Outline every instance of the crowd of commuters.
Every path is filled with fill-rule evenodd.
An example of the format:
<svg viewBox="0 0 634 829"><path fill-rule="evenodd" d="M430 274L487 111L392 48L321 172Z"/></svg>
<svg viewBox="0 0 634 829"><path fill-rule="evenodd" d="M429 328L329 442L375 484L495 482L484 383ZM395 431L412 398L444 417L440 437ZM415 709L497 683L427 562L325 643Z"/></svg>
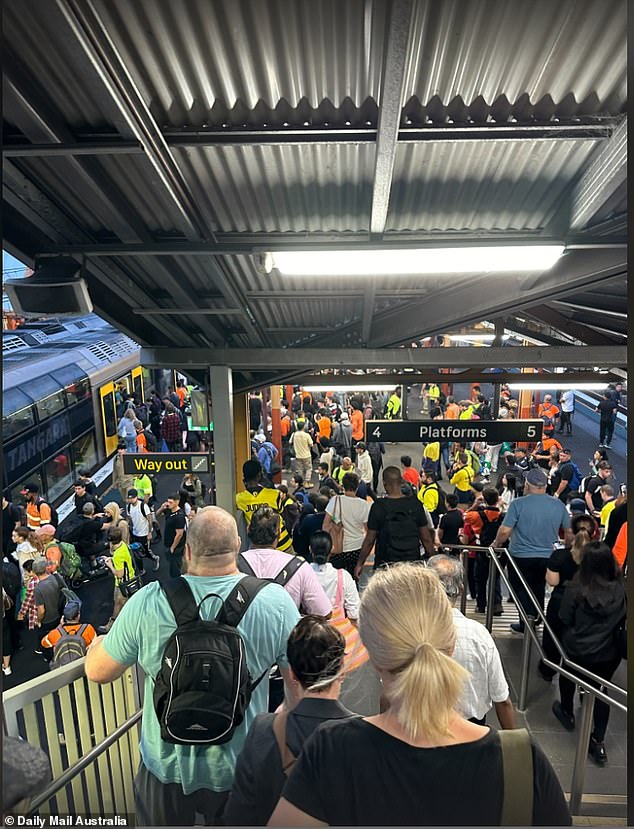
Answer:
<svg viewBox="0 0 634 829"><path fill-rule="evenodd" d="M551 399L542 401L543 436L533 452L512 445L426 444L418 464L404 454L398 466L383 466L384 445L364 442L364 420L375 416L398 417L403 407L399 389L385 399L352 398L348 410L332 396L297 395L282 412L282 457L269 439L269 413L255 394L248 400L253 456L242 466L244 487L236 496L239 524L223 509L207 506L203 483L192 474L160 505L152 478L123 475L122 455L147 445L124 434L132 409L122 400L118 486L126 504L101 503L87 475L75 487L76 528L72 543L86 570L106 570L114 581L113 610L99 634L81 618L81 605L60 575L67 554L36 490L30 526L5 498L2 509L11 522L11 549L5 548L5 577L14 570L15 597L3 591L3 611L10 640L23 618L37 627L45 659L60 663L85 653L88 679L106 684L137 663L146 675L140 750L142 761L133 785L138 825L192 825L198 812L209 825L505 824L509 802L515 801L525 824L570 825L562 790L548 759L525 732L516 732L514 712L496 644L480 621L466 618L457 608L466 583L480 613L486 610L489 572L486 547L506 548L508 576L519 604L530 617L552 587L546 618L570 657L607 681L621 662L619 635L625 620L624 570L628 561L615 554L627 520L625 494L615 495L604 445L600 447L585 477L553 433L568 430ZM187 644L186 624L198 617L237 630L245 703L221 739L170 738L178 718L178 698L196 700L196 732L213 732L218 702L194 661L176 672L175 699L160 705L159 680L172 640ZM351 669L351 642L361 665L369 661L382 682L381 713L363 718L339 703L342 683ZM457 404L432 384L422 392L432 418L491 418L490 404L479 391ZM589 754L598 765L606 764L605 736L610 708L597 700ZM574 683L559 677L560 698L552 712L566 729L574 729ZM159 568L167 560L172 588L138 580L146 564ZM532 779L518 779L503 773L510 755L532 770ZM456 545L479 546L464 574ZM294 470L288 486L272 483L283 463ZM160 411L163 423L183 407L168 399ZM510 393L502 397L500 417L515 416ZM503 614L501 589L496 575L493 613ZM360 578L371 555L373 573L362 591ZM544 652L551 659L556 647L544 630ZM171 450L176 439L161 427L160 437ZM486 717L494 710L500 730L489 728ZM452 797L455 779L461 779L461 798ZM537 669L548 682L553 676L542 662ZM379 773L382 786L366 786ZM160 534L163 556L154 552Z"/></svg>

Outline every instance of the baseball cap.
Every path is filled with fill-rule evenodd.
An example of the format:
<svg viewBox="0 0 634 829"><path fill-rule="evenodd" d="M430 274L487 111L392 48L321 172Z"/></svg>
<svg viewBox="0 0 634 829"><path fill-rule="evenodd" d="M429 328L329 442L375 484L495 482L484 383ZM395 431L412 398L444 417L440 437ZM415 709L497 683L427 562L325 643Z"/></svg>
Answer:
<svg viewBox="0 0 634 829"><path fill-rule="evenodd" d="M65 619L71 619L76 618L79 614L81 610L80 603L74 600L71 600L65 604L63 614Z"/></svg>
<svg viewBox="0 0 634 829"><path fill-rule="evenodd" d="M45 535L55 535L56 529L52 524L46 524L39 527L35 530L35 535L39 537Z"/></svg>
<svg viewBox="0 0 634 829"><path fill-rule="evenodd" d="M257 440L259 442L265 442L266 439L264 434L260 433L259 433L255 435L255 440Z"/></svg>
<svg viewBox="0 0 634 829"><path fill-rule="evenodd" d="M547 483L547 477L543 471L539 469L530 469L526 476L526 480L529 485L537 487L546 487Z"/></svg>
<svg viewBox="0 0 634 829"><path fill-rule="evenodd" d="M138 493L137 489L133 488L129 489L127 493L127 497L130 498L138 497Z"/></svg>
<svg viewBox="0 0 634 829"><path fill-rule="evenodd" d="M563 448L562 447L561 452L571 455L572 454L572 450L569 448Z"/></svg>
<svg viewBox="0 0 634 829"><path fill-rule="evenodd" d="M35 483L27 483L21 491L21 494L24 495L30 493L39 493L39 486Z"/></svg>
<svg viewBox="0 0 634 829"><path fill-rule="evenodd" d="M348 420L349 420L349 417L347 413L346 412L342 412L340 418L341 421Z"/></svg>

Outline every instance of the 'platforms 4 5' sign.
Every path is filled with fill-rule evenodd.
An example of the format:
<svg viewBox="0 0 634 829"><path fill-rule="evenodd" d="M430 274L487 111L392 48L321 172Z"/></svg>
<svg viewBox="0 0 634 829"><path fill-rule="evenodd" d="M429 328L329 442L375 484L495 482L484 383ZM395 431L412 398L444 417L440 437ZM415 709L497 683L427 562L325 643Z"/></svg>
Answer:
<svg viewBox="0 0 634 829"><path fill-rule="evenodd" d="M365 424L366 442L386 441L391 442L460 442L481 441L491 444L499 444L505 442L537 442L542 438L543 421L539 419L517 419L515 420L430 420L422 421L368 420Z"/></svg>
<svg viewBox="0 0 634 829"><path fill-rule="evenodd" d="M141 475L145 473L160 474L177 474L182 475L186 473L203 474L209 473L209 455L201 453L124 453L123 458L124 472L129 475Z"/></svg>

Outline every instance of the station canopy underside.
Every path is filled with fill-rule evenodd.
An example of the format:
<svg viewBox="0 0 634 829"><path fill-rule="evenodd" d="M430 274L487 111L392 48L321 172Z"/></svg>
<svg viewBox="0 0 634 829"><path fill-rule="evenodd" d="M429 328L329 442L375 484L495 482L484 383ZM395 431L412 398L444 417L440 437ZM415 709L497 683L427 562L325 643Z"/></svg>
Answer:
<svg viewBox="0 0 634 829"><path fill-rule="evenodd" d="M318 369L300 351L318 349L325 355L409 346L431 336L482 328L523 338L544 352L550 347L590 346L623 356L626 339L627 202L626 181L626 5L625 1L427 0L193 0L185 4L162 0L6 0L3 6L4 96L4 248L30 263L40 256L63 254L82 260L94 310L155 355L185 348L217 355L253 355L253 362L235 359L237 389ZM268 270L266 254L272 251L523 245L547 242L563 243L567 248L554 267L543 273L527 272L519 260L512 272L414 275L299 277ZM601 365L576 353L566 367L585 369ZM483 348L481 358L469 364L475 371L494 364ZM269 350L283 359L275 366L255 357ZM320 368L345 367L343 357ZM518 367L508 356L498 367Z"/></svg>

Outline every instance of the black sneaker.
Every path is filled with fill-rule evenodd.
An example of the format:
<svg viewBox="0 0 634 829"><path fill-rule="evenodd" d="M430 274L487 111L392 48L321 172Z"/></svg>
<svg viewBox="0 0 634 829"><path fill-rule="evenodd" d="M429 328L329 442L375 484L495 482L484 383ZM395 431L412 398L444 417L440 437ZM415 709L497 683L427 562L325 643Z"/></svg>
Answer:
<svg viewBox="0 0 634 829"><path fill-rule="evenodd" d="M540 677L546 682L551 683L553 678L555 674L540 661L537 667L537 671Z"/></svg>
<svg viewBox="0 0 634 829"><path fill-rule="evenodd" d="M562 707L560 701L556 700L552 706L552 712L566 730L570 732L574 730L575 726L575 719L574 714L567 713Z"/></svg>
<svg viewBox="0 0 634 829"><path fill-rule="evenodd" d="M597 741L595 737L591 736L588 750L588 754L598 766L602 767L606 765L608 760L604 744L602 741Z"/></svg>
<svg viewBox="0 0 634 829"><path fill-rule="evenodd" d="M520 622L518 623L512 623L510 626L511 631L518 634L523 634L524 632L524 624Z"/></svg>
<svg viewBox="0 0 634 829"><path fill-rule="evenodd" d="M494 606L493 612L493 616L499 617L503 615L504 611L502 606L503 605L499 604Z"/></svg>

